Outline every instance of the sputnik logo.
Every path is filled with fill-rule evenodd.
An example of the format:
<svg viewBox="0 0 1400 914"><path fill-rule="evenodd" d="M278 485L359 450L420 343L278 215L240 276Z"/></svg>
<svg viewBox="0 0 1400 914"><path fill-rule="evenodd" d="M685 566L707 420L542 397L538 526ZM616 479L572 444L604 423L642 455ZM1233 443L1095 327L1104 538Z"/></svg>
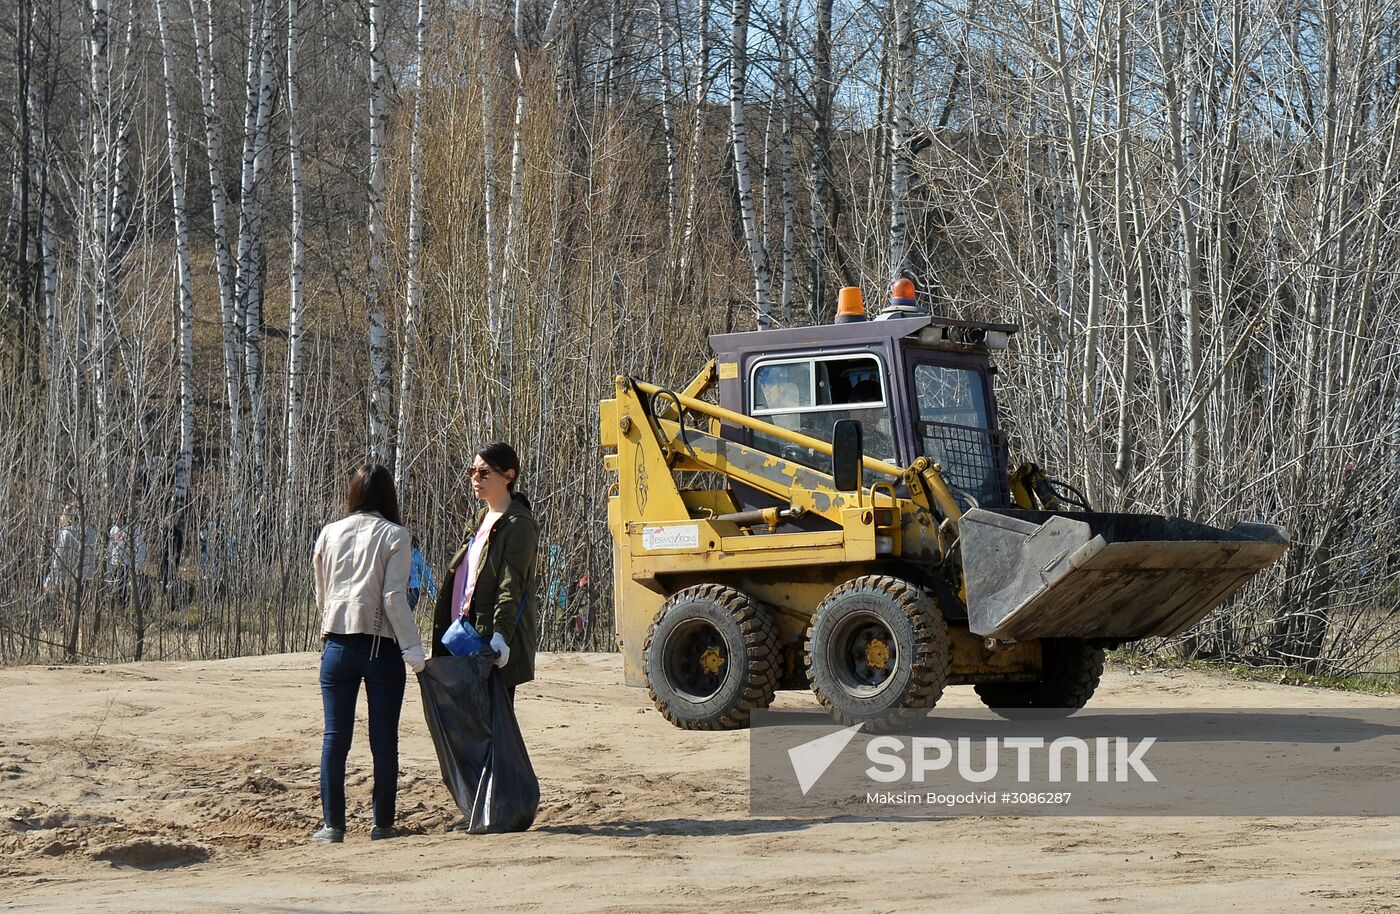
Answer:
<svg viewBox="0 0 1400 914"><path fill-rule="evenodd" d="M789 749L788 756L803 796L815 785L862 727L860 723L823 736Z"/></svg>

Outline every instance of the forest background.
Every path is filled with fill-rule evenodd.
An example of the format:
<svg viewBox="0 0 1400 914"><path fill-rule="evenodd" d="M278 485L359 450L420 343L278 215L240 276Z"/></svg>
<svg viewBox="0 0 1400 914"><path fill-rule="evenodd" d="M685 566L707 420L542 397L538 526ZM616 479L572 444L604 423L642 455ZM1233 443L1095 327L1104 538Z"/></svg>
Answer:
<svg viewBox="0 0 1400 914"><path fill-rule="evenodd" d="M317 528L338 513L348 472L368 458L394 467L407 520L435 567L461 542L465 470L477 444L502 437L516 444L542 528L546 648L611 648L611 566L596 405L619 372L680 384L706 360L708 333L831 321L837 287L860 284L875 311L892 277L914 278L923 305L943 315L1020 324L997 381L1015 459L1033 459L1077 485L1098 508L1179 514L1217 525L1256 519L1288 527L1296 547L1193 633L1144 650L1345 677L1400 672L1400 210L1400 16L1390 0L842 0L229 0L17 0L0 11L0 212L0 492L0 661L206 657L306 649L316 640L308 557ZM51 576L66 524L87 568L55 586Z"/></svg>

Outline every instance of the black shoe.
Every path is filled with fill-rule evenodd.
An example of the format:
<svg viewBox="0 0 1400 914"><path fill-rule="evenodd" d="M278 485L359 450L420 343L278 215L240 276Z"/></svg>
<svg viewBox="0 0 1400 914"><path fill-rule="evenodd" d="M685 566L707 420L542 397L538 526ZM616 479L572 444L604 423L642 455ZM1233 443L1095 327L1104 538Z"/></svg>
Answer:
<svg viewBox="0 0 1400 914"><path fill-rule="evenodd" d="M312 834L311 839L316 842L326 844L332 844L343 843L345 832L344 828L335 828L325 825L317 831Z"/></svg>
<svg viewBox="0 0 1400 914"><path fill-rule="evenodd" d="M392 826L376 826L371 829L370 839L375 840L390 839L398 836L397 830Z"/></svg>
<svg viewBox="0 0 1400 914"><path fill-rule="evenodd" d="M459 831L467 831L469 827L469 821L465 816L455 821L445 827L444 831L449 833Z"/></svg>

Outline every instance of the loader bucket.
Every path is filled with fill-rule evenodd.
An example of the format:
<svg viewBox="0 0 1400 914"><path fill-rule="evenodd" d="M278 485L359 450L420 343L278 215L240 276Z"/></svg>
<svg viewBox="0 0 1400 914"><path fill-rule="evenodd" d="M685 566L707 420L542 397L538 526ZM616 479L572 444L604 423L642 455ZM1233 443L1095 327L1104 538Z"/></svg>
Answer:
<svg viewBox="0 0 1400 914"><path fill-rule="evenodd" d="M1052 637L1099 638L1124 641L1176 634L1188 629L1284 552L1289 542L1285 530L1273 525L1240 523L1227 530L1165 516L1079 512L1063 513L973 508L961 520L960 547L965 579L970 631L986 637L1015 641Z"/></svg>

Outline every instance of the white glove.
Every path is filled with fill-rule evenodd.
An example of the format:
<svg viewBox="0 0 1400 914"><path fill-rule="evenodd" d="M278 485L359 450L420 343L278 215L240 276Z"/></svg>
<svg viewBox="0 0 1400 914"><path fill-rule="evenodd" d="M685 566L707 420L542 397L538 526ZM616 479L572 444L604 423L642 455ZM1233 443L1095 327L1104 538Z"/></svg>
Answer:
<svg viewBox="0 0 1400 914"><path fill-rule="evenodd" d="M490 643L491 648L496 651L499 655L495 662L495 666L502 669L508 662L510 654L510 650L505 640L501 634L498 632L493 634Z"/></svg>
<svg viewBox="0 0 1400 914"><path fill-rule="evenodd" d="M405 663L412 669L414 673L421 673L425 667L425 653L424 649L421 645L409 648L402 651L402 656Z"/></svg>

